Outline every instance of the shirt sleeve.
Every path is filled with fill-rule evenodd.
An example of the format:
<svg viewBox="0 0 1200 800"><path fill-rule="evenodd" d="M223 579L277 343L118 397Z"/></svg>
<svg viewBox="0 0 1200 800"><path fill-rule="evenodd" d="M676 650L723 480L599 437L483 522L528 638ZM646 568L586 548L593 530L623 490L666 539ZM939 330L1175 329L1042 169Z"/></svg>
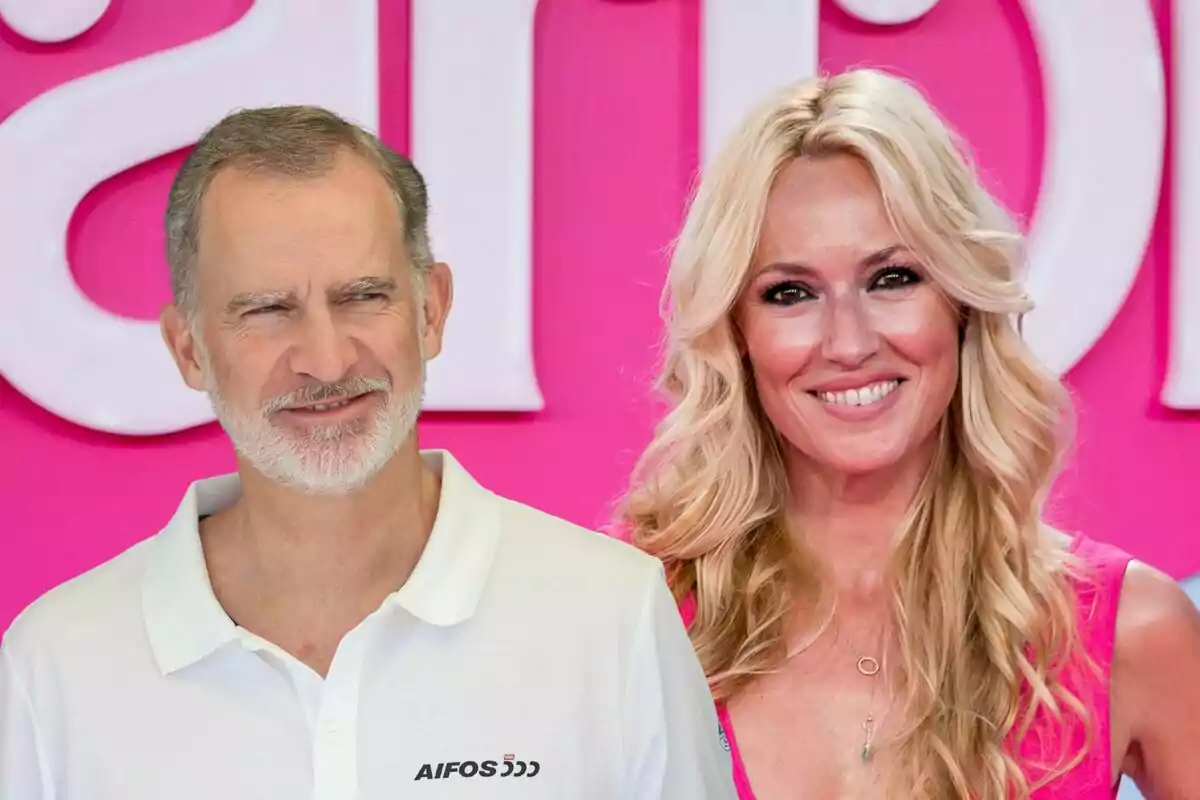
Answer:
<svg viewBox="0 0 1200 800"><path fill-rule="evenodd" d="M731 756L722 743L715 706L701 668L660 568L649 590L634 642L623 711L629 780L625 800L738 800L732 774Z"/></svg>
<svg viewBox="0 0 1200 800"><path fill-rule="evenodd" d="M52 800L53 794L48 778L44 755L39 747L37 730L30 699L12 660L12 654L0 644L0 798L20 798L24 800Z"/></svg>

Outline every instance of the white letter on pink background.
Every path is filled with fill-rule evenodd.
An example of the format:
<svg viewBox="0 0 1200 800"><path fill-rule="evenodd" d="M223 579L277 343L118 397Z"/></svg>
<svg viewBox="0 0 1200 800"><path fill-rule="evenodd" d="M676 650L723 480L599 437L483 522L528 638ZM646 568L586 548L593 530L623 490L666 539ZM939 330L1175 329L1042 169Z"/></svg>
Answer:
<svg viewBox="0 0 1200 800"><path fill-rule="evenodd" d="M375 131L379 125L378 0L258 0L240 21L211 37L94 73L45 92L0 124L0 372L25 395L57 415L92 429L135 435L174 432L213 420L206 397L183 386L154 324L120 317L95 305L74 282L66 257L66 231L75 207L95 185L134 166L192 144L210 124L237 107L301 103L325 106ZM460 0L454 3L413 0L413 159L430 178L435 254L454 262L458 279L457 305L443 354L430 367L426 408L537 409L542 403L533 371L530 314L532 36L534 0ZM87 30L108 4L101 0L0 0L0 14L26 35L58 41ZM487 136L478 135L480 119L487 120Z"/></svg>
<svg viewBox="0 0 1200 800"><path fill-rule="evenodd" d="M1044 168L1039 200L1031 232L1029 287L1038 304L1024 328L1034 348L1060 374L1070 369L1098 340L1121 307L1138 273L1156 212L1163 159L1165 104L1161 59L1153 19L1144 0L1112 0L1099 15L1092 0L1022 0L1043 67L1047 124ZM784 84L813 74L817 67L817 0L765 0L749 12L742 0L707 0L703 5L702 157L706 162L753 103ZM847 12L867 22L890 25L914 21L936 5L936 0L837 0ZM1195 342L1200 322L1187 328ZM1200 392L1199 377L1190 392Z"/></svg>
<svg viewBox="0 0 1200 800"><path fill-rule="evenodd" d="M1167 378L1161 397L1163 404L1178 409L1200 410L1200 137L1200 54L1196 50L1200 45L1200 8L1194 0L1179 0L1173 6L1174 60L1174 196L1172 235L1171 335Z"/></svg>

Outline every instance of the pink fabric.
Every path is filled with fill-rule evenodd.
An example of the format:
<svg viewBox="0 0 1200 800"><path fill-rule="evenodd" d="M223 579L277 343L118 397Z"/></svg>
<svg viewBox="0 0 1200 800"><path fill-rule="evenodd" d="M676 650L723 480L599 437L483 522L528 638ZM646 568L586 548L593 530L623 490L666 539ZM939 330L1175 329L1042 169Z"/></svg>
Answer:
<svg viewBox="0 0 1200 800"><path fill-rule="evenodd" d="M1091 577L1075 586L1079 603L1079 625L1083 647L1099 668L1099 677L1092 673L1070 683L1071 690L1087 704L1094 721L1092 742L1083 759L1074 769L1034 793L1033 800L1049 800L1068 797L1078 800L1108 800L1117 796L1117 787L1110 784L1112 770L1109 691L1109 676L1115 640L1115 625L1121 587L1130 556L1117 548L1083 537L1077 537L1071 548L1091 572ZM1051 763L1061 751L1065 737L1074 746L1082 743L1083 729L1064 731L1050 719L1041 719L1018 746L1019 757L1028 765ZM756 800L742 759L728 709L723 703L717 703L717 712L723 738L731 755L739 800ZM690 596L681 603L680 612L689 627L695 615L695 600ZM1027 773L1033 773L1035 768L1027 767Z"/></svg>

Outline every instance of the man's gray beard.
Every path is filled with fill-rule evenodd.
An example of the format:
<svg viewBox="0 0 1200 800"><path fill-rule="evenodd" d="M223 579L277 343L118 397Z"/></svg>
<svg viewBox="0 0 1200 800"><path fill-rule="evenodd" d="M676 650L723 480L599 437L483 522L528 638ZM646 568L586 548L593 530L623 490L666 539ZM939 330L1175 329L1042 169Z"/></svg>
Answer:
<svg viewBox="0 0 1200 800"><path fill-rule="evenodd" d="M346 494L361 488L385 466L415 430L424 395L425 371L423 360L417 382L411 389L397 394L387 379L352 378L312 389L299 390L270 401L255 415L241 413L225 402L218 391L212 369L205 367L206 391L218 420L242 458L268 479L308 494ZM271 422L272 413L287 406L361 394L368 391L378 391L384 394L384 403L371 420L313 427L306 433L283 429Z"/></svg>

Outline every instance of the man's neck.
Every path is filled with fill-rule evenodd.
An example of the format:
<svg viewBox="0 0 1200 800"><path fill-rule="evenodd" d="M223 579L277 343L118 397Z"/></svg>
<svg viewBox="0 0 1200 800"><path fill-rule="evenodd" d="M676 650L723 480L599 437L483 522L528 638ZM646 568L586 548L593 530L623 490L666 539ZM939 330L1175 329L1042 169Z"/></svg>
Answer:
<svg viewBox="0 0 1200 800"><path fill-rule="evenodd" d="M257 563L258 575L283 589L294 579L303 585L321 585L326 576L336 579L338 571L359 567L365 571L376 570L381 562L393 562L405 552L418 557L433 523L437 505L439 480L424 464L418 451L413 447L402 450L363 487L347 494L308 494L277 484L251 469L242 469L242 497L230 510L245 558Z"/></svg>
<svg viewBox="0 0 1200 800"><path fill-rule="evenodd" d="M400 451L365 487L345 495L304 494L275 483L250 469L242 468L242 496L233 506L205 521L201 538L215 594L229 615L238 623L287 650L322 672L341 637L405 583L420 558L436 516L440 490L440 476L425 466L415 444ZM297 651L315 652L310 660Z"/></svg>

